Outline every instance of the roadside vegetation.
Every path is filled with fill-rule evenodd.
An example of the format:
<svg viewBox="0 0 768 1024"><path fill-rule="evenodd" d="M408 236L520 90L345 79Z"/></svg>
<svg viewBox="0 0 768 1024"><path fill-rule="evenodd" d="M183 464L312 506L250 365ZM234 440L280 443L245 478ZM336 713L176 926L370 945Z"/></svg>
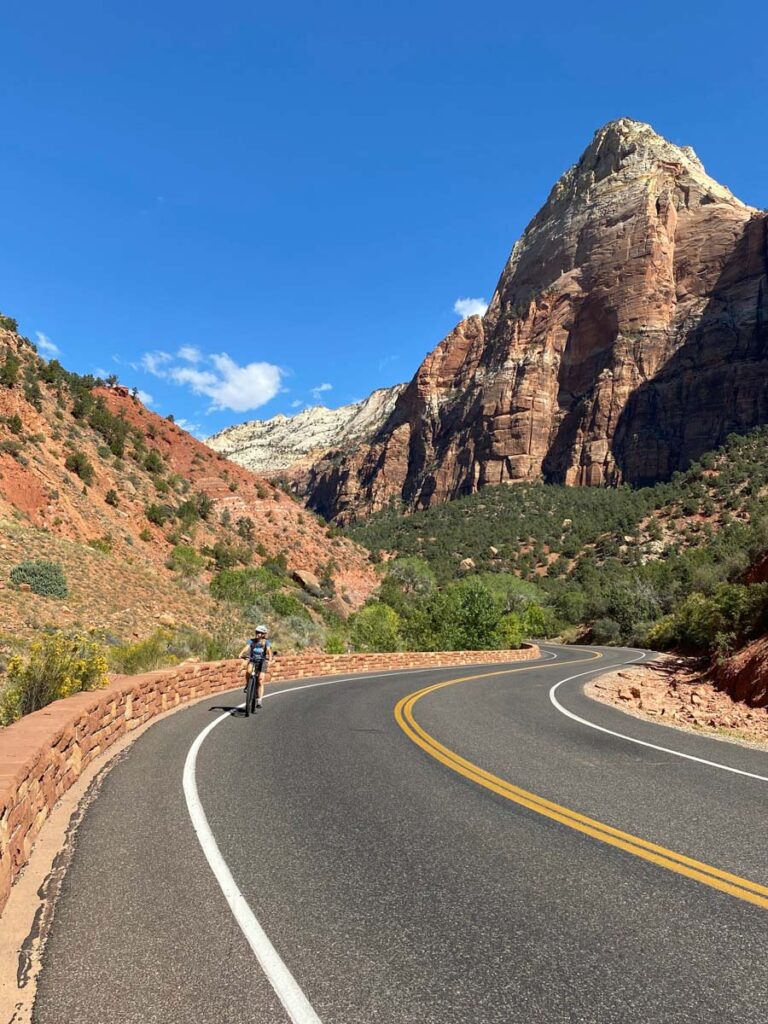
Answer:
<svg viewBox="0 0 768 1024"><path fill-rule="evenodd" d="M389 564L377 597L352 616L349 623L349 642L353 649L363 651L418 650L423 651L519 648L525 636L543 636L553 628L554 621L538 592L513 576L485 574L451 582L439 588L433 571L426 561L414 556L395 560Z"/></svg>
<svg viewBox="0 0 768 1024"><path fill-rule="evenodd" d="M474 580L499 594L513 582L522 589L506 612L521 617L524 634L536 636L525 616L543 615L546 635L605 644L632 644L721 657L768 628L768 592L748 571L768 552L768 429L761 428L745 436L732 436L722 449L704 456L686 472L652 488L582 489L542 484L489 487L476 494L409 515L394 506L347 530L352 537L368 547L383 572L379 600L400 615L399 634L407 638L414 634L397 591L398 566L419 564L429 572L433 590L444 596ZM433 620L430 626L439 636L439 625Z"/></svg>
<svg viewBox="0 0 768 1024"><path fill-rule="evenodd" d="M106 685L108 664L105 648L93 638L77 634L67 636L63 632L41 637L32 643L27 654L14 656L8 664L6 682L0 693L0 725L7 725L21 717L44 707L53 701L83 691L96 689Z"/></svg>

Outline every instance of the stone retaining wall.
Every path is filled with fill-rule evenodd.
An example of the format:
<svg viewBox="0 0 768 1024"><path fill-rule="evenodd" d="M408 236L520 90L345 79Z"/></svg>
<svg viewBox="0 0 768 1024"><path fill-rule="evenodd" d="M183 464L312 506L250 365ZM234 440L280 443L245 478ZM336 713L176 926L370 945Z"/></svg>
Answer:
<svg viewBox="0 0 768 1024"><path fill-rule="evenodd" d="M89 764L120 738L158 715L210 694L234 689L243 683L243 662L223 661L211 663L187 663L178 667L130 677L115 677L105 689L78 694L54 703L0 731L0 913L6 902L13 882L27 861L37 837L53 807ZM275 658L270 678L271 683L325 675L340 675L411 668L507 662L539 657L538 647L529 646L517 651L435 652L327 655L286 655Z"/></svg>

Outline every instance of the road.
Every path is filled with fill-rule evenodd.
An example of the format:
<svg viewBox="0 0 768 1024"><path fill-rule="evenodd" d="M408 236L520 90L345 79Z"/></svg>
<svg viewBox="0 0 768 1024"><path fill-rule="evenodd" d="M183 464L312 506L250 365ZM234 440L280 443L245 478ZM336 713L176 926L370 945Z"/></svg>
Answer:
<svg viewBox="0 0 768 1024"><path fill-rule="evenodd" d="M235 1024L322 1020L323 1024L465 1024L573 1024L764 1024L768 1019L768 888L766 825L768 758L763 752L648 723L591 701L580 692L587 678L637 657L632 651L550 647L539 662L404 672L274 690L253 719L232 711L242 694L214 698L162 721L140 738L110 771L81 825L46 947L34 1017L37 1024ZM219 718L198 748L194 775L201 808L245 913L253 915L281 959L304 1007L285 1010L234 916L194 829L182 778L194 740ZM563 709L621 737L568 717L549 697L559 681L556 698Z"/></svg>

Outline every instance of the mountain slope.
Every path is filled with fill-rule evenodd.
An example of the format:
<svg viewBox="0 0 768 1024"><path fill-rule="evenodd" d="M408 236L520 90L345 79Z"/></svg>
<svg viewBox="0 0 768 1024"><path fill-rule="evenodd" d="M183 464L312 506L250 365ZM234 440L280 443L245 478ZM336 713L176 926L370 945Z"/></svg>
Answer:
<svg viewBox="0 0 768 1024"><path fill-rule="evenodd" d="M120 639L147 635L161 618L202 627L217 609L208 587L212 574L230 566L257 566L277 557L288 568L324 577L339 596L338 613L361 604L376 582L366 553L351 541L330 536L326 526L275 487L206 447L171 421L149 411L124 388L105 388L97 381L66 372L56 361L46 363L16 331L12 320L0 320L0 604L7 636L30 634L47 625L107 629ZM14 587L8 582L11 567L26 559L54 561L63 565L71 590L66 600L57 602Z"/></svg>
<svg viewBox="0 0 768 1024"><path fill-rule="evenodd" d="M733 436L723 448L709 453L671 481L646 488L573 488L536 482L515 487L491 486L478 493L405 515L395 508L385 509L349 527L346 532L370 550L426 559L441 585L465 574L461 562L470 558L478 571L515 574L534 583L570 578L583 562L595 562L599 568L614 559L629 570L655 562L668 563L682 553L700 551L703 562L711 555L715 539L732 532L732 566L741 574L768 542L767 498L768 494L768 428L762 427L743 437ZM768 557L752 570L748 583L768 581ZM752 526L758 550L746 555L750 542L741 531Z"/></svg>
<svg viewBox="0 0 768 1024"><path fill-rule="evenodd" d="M343 523L381 508L394 499L419 508L474 491L487 484L542 479L569 484L645 484L665 479L733 432L744 432L768 420L768 216L744 204L707 175L691 148L674 146L643 124L622 118L601 128L577 164L564 174L513 250L484 317L466 319L428 356L367 449L333 453L312 468L308 486L309 506Z"/></svg>
<svg viewBox="0 0 768 1024"><path fill-rule="evenodd" d="M229 427L207 439L206 443L217 452L257 473L290 480L301 480L311 465L329 449L362 445L370 439L387 419L405 384L376 390L364 400L331 410L323 406L314 406L290 417L280 414L267 420L255 420Z"/></svg>

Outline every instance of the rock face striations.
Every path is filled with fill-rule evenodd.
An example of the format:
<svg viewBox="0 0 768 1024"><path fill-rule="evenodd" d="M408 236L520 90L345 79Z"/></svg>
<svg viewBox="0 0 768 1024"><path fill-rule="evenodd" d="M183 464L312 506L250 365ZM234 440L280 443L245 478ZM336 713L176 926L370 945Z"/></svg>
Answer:
<svg viewBox="0 0 768 1024"><path fill-rule="evenodd" d="M574 485L643 484L666 478L733 432L743 432L768 420L768 215L747 206L707 175L692 149L669 143L644 124L622 118L601 128L577 164L565 173L513 249L485 316L465 319L427 358L367 447L330 453L312 467L308 483L309 504L327 517L348 520L376 510L394 498L419 508L497 483L542 479Z"/></svg>
<svg viewBox="0 0 768 1024"><path fill-rule="evenodd" d="M345 446L357 446L369 441L390 415L397 399L406 386L402 385L375 390L367 399L332 410L322 406L315 406L290 417L280 414L266 420L254 420L227 428L207 439L208 446L250 470L271 477L278 477L300 483L314 462L330 449Z"/></svg>

